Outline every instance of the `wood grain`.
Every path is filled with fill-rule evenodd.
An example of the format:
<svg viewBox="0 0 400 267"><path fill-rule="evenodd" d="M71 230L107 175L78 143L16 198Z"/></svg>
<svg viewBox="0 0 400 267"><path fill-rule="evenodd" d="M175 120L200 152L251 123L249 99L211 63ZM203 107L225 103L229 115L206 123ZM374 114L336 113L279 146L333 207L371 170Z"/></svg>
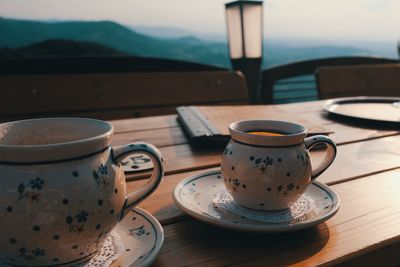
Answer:
<svg viewBox="0 0 400 267"><path fill-rule="evenodd" d="M331 185L345 182L351 180L394 169L400 168L400 136L398 136L345 145L339 147L337 157L334 162L318 179L318 181ZM195 171L166 175L163 182L154 194L140 204L140 206L154 214L161 223L164 224L181 220L185 216L176 207L172 199L172 192L177 183L186 177L210 170L202 167ZM312 153L313 165L322 159L324 151L314 151ZM144 183L144 181L128 182L128 190L132 191L137 187Z"/></svg>
<svg viewBox="0 0 400 267"><path fill-rule="evenodd" d="M162 116L146 118L131 119L115 121L111 121L114 125L116 129L116 133L113 139L114 144L120 145L140 140L152 143L157 146L169 146L187 144L188 140L176 120L176 116L171 115L169 116ZM348 124L338 121L333 121L322 112L320 106L315 106L315 102L310 102L318 111L309 111L302 113L302 117L316 125L321 125L325 130L333 132L330 136L335 140L338 145L366 140L399 134L398 131L380 129L362 128L360 126ZM270 110L278 111L282 109L289 109L293 114L297 113L300 106L299 104L292 104L288 105L279 105L279 109L274 108ZM295 110L288 107L296 106ZM223 107L230 111L229 107ZM232 107L232 111L237 109ZM138 126L135 128L136 122ZM308 104L303 106L308 107ZM213 107L208 108L213 110Z"/></svg>
<svg viewBox="0 0 400 267"><path fill-rule="evenodd" d="M158 116L138 118L125 119L115 120L110 121L113 125L115 134L119 133L132 132L138 131L141 132L147 130L160 129L162 128L177 127L179 126L177 120L176 115L164 115L162 116Z"/></svg>
<svg viewBox="0 0 400 267"><path fill-rule="evenodd" d="M217 132L223 135L229 135L228 126L234 122L244 120L275 120L286 121L303 125L310 132L319 133L323 133L327 132L322 125L310 120L305 116L298 113L290 112L279 108L279 106L273 105L251 105L229 106L196 106L196 109L207 118L208 122L216 128Z"/></svg>
<svg viewBox="0 0 400 267"><path fill-rule="evenodd" d="M142 131L133 130L121 131L121 139L115 134L117 141L142 140L155 142L160 145L160 149L166 158L167 174L159 188L148 198L139 205L156 216L164 226L166 241L161 253L154 266L180 266L184 265L203 266L313 266L324 265L365 266L400 265L400 227L400 198L398 193L400 188L400 132L361 128L333 121L321 114L318 102L313 102L309 105L304 103L283 106L300 113L334 131L333 137L339 145L337 158L333 164L318 180L330 184L339 195L342 201L342 206L337 216L314 228L290 234L262 235L232 232L196 221L187 216L176 207L172 199L172 190L178 182L187 177L212 169L218 169L221 151L217 149L195 149L189 146L185 137L174 124L173 117L156 118L157 124L162 125L163 121L170 123L167 127L149 128ZM312 151L313 164L317 164L325 151ZM128 183L128 190L131 191L147 181L142 180ZM150 127L152 119L148 118L140 122ZM304 111L298 110L303 106Z"/></svg>
<svg viewBox="0 0 400 267"><path fill-rule="evenodd" d="M400 135L372 139L362 142L353 142L338 146L337 158L332 165L322 176L325 182L344 179L347 177L357 177L366 173L371 173L382 170L389 170L400 165ZM159 147L159 148L165 159L166 169L165 167L166 174L171 174L203 169L219 166L223 149L193 149L190 145L184 144L175 146ZM311 152L316 160L324 154L324 150L320 150Z"/></svg>
<svg viewBox="0 0 400 267"><path fill-rule="evenodd" d="M182 129L178 126L174 126L163 128L156 128L156 122L153 129L148 129L141 131L133 131L120 133L116 133L113 138L113 145L120 145L140 140L152 143L157 146L171 146L185 144L189 142ZM355 126L338 123L333 122L325 118L320 117L317 123L321 123L326 130L334 132L335 133L329 135L335 140L338 145L367 140L382 137L396 135L400 133L400 132L391 130L384 130L361 128Z"/></svg>
<svg viewBox="0 0 400 267"><path fill-rule="evenodd" d="M165 115L161 116L154 116L150 117L125 119L115 120L110 121L114 127L115 133L135 131L139 131L155 129L173 127L179 127L179 124L176 118L176 115ZM316 118L320 118L319 113L322 109L321 110L322 104L326 101L312 101L314 102L284 104L282 105L273 105L278 110L284 110L289 112L300 113L308 113L307 116L312 116L312 119ZM324 120L322 123L333 123L328 120ZM321 123L320 121L317 121L317 123Z"/></svg>
<svg viewBox="0 0 400 267"><path fill-rule="evenodd" d="M187 144L188 141L183 131L180 127L169 127L167 128L163 128L132 132L125 132L116 134L113 138L113 145L122 145L134 142L143 141L150 143L158 147L163 147L183 144Z"/></svg>
<svg viewBox="0 0 400 267"><path fill-rule="evenodd" d="M393 256L393 250L385 250L397 245L400 240L400 198L398 193L400 189L400 172L396 170L332 186L332 188L341 197L341 207L337 215L319 226L306 230L293 233L281 234L255 234L241 233L225 230L193 220L185 221L164 226L166 240L161 253L153 266L228 266L286 266L290 265L299 266L314 266L340 264L350 260L357 264L357 259L362 259L362 254L375 252L380 258L380 265L385 265L385 258L390 256L388 263L400 264L400 257L398 253Z"/></svg>

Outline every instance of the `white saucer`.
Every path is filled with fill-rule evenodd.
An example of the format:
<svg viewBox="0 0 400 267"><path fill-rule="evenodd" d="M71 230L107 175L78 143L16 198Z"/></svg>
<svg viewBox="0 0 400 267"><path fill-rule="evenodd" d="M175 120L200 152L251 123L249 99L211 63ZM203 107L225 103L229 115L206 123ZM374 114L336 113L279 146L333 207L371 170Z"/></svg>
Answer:
<svg viewBox="0 0 400 267"><path fill-rule="evenodd" d="M142 267L149 266L156 258L160 250L164 240L164 236L163 229L159 222L150 214L139 208L135 208L128 211L124 218L119 222L106 239L102 247L97 254L89 262L78 264L67 265L65 266L84 267L102 266L135 267ZM0 262L0 267L9 267L11 266Z"/></svg>
<svg viewBox="0 0 400 267"><path fill-rule="evenodd" d="M163 229L157 219L147 212L137 207L128 212L121 222L114 228L113 232L116 232L119 236L125 250L112 264L111 266L130 267L139 267L149 266L156 258L162 246L164 239L164 234Z"/></svg>
<svg viewBox="0 0 400 267"><path fill-rule="evenodd" d="M244 208L235 203L230 195L225 189L221 173L218 169L218 171L212 171L189 177L181 181L175 188L173 194L174 200L177 206L189 215L202 221L218 226L241 231L254 232L283 232L299 230L319 224L335 215L339 208L339 198L329 187L321 183L314 181L294 205L290 209L282 211L260 211Z"/></svg>

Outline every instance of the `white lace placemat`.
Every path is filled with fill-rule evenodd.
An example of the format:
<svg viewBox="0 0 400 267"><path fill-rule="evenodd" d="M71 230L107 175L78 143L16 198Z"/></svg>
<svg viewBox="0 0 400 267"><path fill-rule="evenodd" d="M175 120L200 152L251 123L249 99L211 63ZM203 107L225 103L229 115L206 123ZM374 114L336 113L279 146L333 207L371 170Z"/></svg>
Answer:
<svg viewBox="0 0 400 267"><path fill-rule="evenodd" d="M213 201L213 205L219 210L226 211L233 213L242 217L242 219L246 219L245 218L257 221L267 223L290 223L290 222L306 220L308 218L307 213L311 210L314 205L312 204L313 200L304 195L299 198L290 208L290 209L278 211L269 211L253 210L242 207L235 202L232 197L227 191L222 191L218 193Z"/></svg>

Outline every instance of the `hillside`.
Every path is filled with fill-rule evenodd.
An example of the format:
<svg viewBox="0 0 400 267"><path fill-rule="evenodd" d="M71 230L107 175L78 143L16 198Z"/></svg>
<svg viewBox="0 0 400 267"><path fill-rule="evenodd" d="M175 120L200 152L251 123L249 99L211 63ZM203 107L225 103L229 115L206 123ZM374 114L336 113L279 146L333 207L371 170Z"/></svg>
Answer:
<svg viewBox="0 0 400 267"><path fill-rule="evenodd" d="M41 57L49 57L53 56L57 57L80 56L123 56L127 55L127 54L106 46L95 43L89 42L82 42L67 40L47 40L37 43L33 44L16 48L8 48L6 47L0 48L0 60L9 60L26 58Z"/></svg>
<svg viewBox="0 0 400 267"><path fill-rule="evenodd" d="M50 39L67 39L77 41L95 42L127 53L141 56L158 57L178 59L216 65L225 66L229 63L228 58L221 48L227 46L224 44L217 44L205 42L192 37L188 38L164 39L151 37L137 33L115 22L107 21L88 22L80 21L50 23L24 20L20 20L0 18L0 47L6 47L13 48L27 45Z"/></svg>
<svg viewBox="0 0 400 267"><path fill-rule="evenodd" d="M137 32L112 21L81 21L59 22L43 22L0 18L0 47L15 48L29 45L51 39L59 39L95 43L112 48L123 53L140 56L167 58L176 59L226 67L230 66L228 55L227 44L223 42L215 42L201 39L191 36L175 38L171 38L151 37ZM369 55L374 54L367 51L350 47L331 47L327 46L317 47L302 47L286 46L278 43L266 42L264 49L264 67L306 59L333 56Z"/></svg>

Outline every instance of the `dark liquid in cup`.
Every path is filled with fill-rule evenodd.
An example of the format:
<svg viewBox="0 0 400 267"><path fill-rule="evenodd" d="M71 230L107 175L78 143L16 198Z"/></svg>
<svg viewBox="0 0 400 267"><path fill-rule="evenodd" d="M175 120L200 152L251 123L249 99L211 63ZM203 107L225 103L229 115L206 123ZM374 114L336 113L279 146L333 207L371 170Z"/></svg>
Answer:
<svg viewBox="0 0 400 267"><path fill-rule="evenodd" d="M284 136L285 134L280 132L264 131L258 131L254 130L256 131L249 131L246 133L251 134L263 136Z"/></svg>

